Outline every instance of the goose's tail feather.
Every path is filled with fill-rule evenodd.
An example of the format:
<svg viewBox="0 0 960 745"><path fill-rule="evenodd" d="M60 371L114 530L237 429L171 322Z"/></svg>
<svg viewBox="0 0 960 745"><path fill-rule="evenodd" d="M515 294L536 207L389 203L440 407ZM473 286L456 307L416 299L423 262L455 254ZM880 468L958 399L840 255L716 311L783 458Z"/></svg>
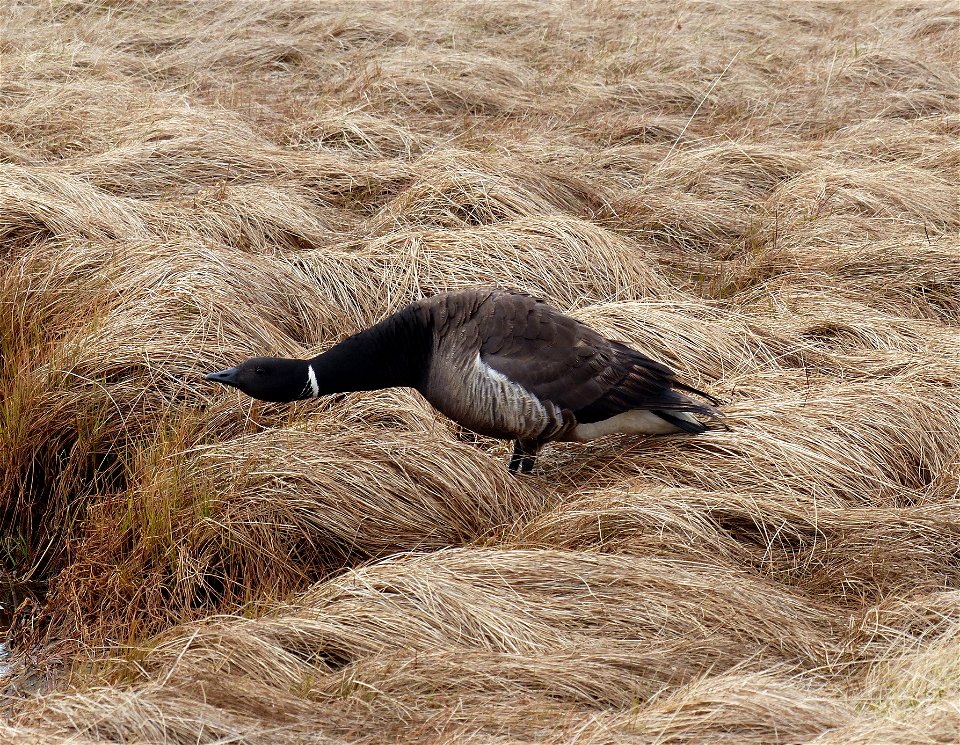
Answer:
<svg viewBox="0 0 960 745"><path fill-rule="evenodd" d="M720 405L720 401L713 396L680 382L674 381L669 397L673 405L651 410L654 414L687 433L698 434L715 429L730 430L722 414L714 405ZM711 402L710 404L699 402L678 392L680 390L694 394ZM706 422L697 417L706 418Z"/></svg>
<svg viewBox="0 0 960 745"><path fill-rule="evenodd" d="M638 410L648 410L682 431L693 433L701 433L713 428L700 419L726 428L722 414L716 407L721 402L711 395L678 380L671 369L619 343L608 340L617 362L614 368L623 371L619 379L606 390L603 395L581 409L574 412L579 422L588 423L602 421L627 411Z"/></svg>

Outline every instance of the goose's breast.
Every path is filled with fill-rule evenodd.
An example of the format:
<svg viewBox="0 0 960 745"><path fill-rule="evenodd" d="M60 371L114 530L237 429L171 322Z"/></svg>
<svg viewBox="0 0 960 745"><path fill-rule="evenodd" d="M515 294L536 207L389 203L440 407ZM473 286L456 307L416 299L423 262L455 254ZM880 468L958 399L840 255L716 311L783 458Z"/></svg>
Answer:
<svg viewBox="0 0 960 745"><path fill-rule="evenodd" d="M477 352L468 357L442 356L434 359L426 396L435 407L450 418L471 430L483 435L505 439L537 440L548 439L565 426L560 408L549 402L541 402L536 396L485 363Z"/></svg>

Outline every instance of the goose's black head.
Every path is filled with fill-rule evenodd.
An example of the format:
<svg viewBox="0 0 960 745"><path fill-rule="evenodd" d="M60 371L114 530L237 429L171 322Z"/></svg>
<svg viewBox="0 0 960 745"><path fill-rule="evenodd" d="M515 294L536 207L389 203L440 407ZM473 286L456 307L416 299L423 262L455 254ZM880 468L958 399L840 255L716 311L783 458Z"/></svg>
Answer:
<svg viewBox="0 0 960 745"><path fill-rule="evenodd" d="M310 397L316 394L316 378L310 375L309 363L305 360L281 358L251 358L235 367L205 375L205 379L237 388L253 398L271 402L288 402Z"/></svg>

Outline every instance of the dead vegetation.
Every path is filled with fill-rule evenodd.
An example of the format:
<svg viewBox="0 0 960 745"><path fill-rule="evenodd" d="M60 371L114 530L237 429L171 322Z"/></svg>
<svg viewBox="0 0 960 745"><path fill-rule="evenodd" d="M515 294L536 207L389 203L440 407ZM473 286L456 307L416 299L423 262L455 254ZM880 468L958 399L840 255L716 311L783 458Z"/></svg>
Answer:
<svg viewBox="0 0 960 745"><path fill-rule="evenodd" d="M297 3L7 2L0 14L0 547L6 576L50 584L44 598L18 608L10 631L18 662L8 679L0 739L15 743L398 742L955 743L960 737L960 149L957 10L952 2L841 3ZM425 293L488 283L530 291L678 369L685 379L724 398L731 428L698 438L624 439L546 449L532 478L509 477L504 445L460 431L408 390L346 395L286 407L261 404L204 384L202 373L256 354L309 355Z"/></svg>

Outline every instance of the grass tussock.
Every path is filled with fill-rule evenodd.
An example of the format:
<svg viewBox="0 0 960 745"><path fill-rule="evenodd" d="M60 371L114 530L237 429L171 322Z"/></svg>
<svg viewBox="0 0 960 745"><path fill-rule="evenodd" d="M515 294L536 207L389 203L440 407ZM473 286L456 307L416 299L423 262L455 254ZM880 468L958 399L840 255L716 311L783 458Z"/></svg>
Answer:
<svg viewBox="0 0 960 745"><path fill-rule="evenodd" d="M395 742L956 743L960 718L960 278L958 12L952 3L491 4L115 3L13 3L0 20L0 553L5 584L47 589L12 609L13 673L7 676L0 739L16 743ZM255 355L310 355L422 295L479 284L525 289L678 370L683 379L722 398L730 428L695 438L622 439L546 448L532 478L509 477L504 445L462 431L408 390L344 395L287 406L261 404L204 383L201 374Z"/></svg>

